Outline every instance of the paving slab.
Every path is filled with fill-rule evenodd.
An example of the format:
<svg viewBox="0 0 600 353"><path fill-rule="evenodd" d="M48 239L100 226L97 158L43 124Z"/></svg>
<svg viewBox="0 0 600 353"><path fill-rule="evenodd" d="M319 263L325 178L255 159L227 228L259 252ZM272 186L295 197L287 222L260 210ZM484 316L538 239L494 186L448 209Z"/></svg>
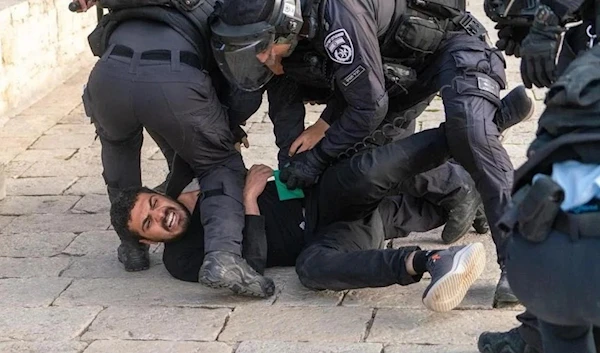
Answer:
<svg viewBox="0 0 600 353"><path fill-rule="evenodd" d="M101 176L93 176L89 177L82 177L76 180L65 192L65 194L73 195L101 194L106 196L107 190L105 182Z"/></svg>
<svg viewBox="0 0 600 353"><path fill-rule="evenodd" d="M56 214L63 213L71 209L80 198L79 196L9 196L0 202L0 214L5 215L16 215L39 214Z"/></svg>
<svg viewBox="0 0 600 353"><path fill-rule="evenodd" d="M217 342L180 342L158 341L140 341L101 340L92 342L88 348L82 353L97 353L116 352L139 353L163 353L167 352L180 353L232 353L233 349L226 344Z"/></svg>
<svg viewBox="0 0 600 353"><path fill-rule="evenodd" d="M162 253L150 253L150 269L143 271L137 271L131 272L125 271L123 265L117 260L117 248L116 246L106 253L93 256L73 257L69 267L61 273L61 277L76 278L146 278L151 277L154 279L162 278L166 280L172 279L162 264Z"/></svg>
<svg viewBox="0 0 600 353"><path fill-rule="evenodd" d="M438 353L442 352L447 353L478 353L477 345L470 345L472 346L464 345L459 346L439 345L432 345L428 344L426 345L393 345L385 347L382 353Z"/></svg>
<svg viewBox="0 0 600 353"><path fill-rule="evenodd" d="M91 195L86 195L77 202L74 206L72 211L76 213L106 213L110 212L110 203L109 199L107 195L101 195L89 194Z"/></svg>
<svg viewBox="0 0 600 353"><path fill-rule="evenodd" d="M17 278L40 277L58 277L61 272L69 266L70 259L66 257L38 258L22 258L0 257L0 278Z"/></svg>
<svg viewBox="0 0 600 353"><path fill-rule="evenodd" d="M34 163L30 161L18 160L16 160L17 157L8 163L5 168L5 174L7 178L17 178L30 167Z"/></svg>
<svg viewBox="0 0 600 353"><path fill-rule="evenodd" d="M421 344L458 345L475 344L480 333L484 331L506 331L516 326L515 313L510 311L488 310L477 311L473 310L456 310L444 313L439 313L423 309L384 309L378 309L369 335L366 342L379 342L409 344Z"/></svg>
<svg viewBox="0 0 600 353"><path fill-rule="evenodd" d="M126 306L150 306L154 305L171 306L214 307L233 307L254 304L265 307L273 302L274 298L263 299L235 296L228 290L222 289L218 290L206 287L198 283L184 282L167 276L159 277L144 276L140 278L76 279L70 287L55 301L55 305L66 306L94 305L111 306L115 305Z"/></svg>
<svg viewBox="0 0 600 353"><path fill-rule="evenodd" d="M275 337L279 340L286 341L335 342L361 342L368 323L371 319L372 309L366 308L324 307L276 307L247 306L236 308L231 316L225 329L219 337L219 341L269 340Z"/></svg>
<svg viewBox="0 0 600 353"><path fill-rule="evenodd" d="M116 250L120 242L119 238L115 232L111 230L112 231L91 231L82 233L75 238L63 252L64 253L69 255L80 256L86 255L95 256L110 254L116 254Z"/></svg>
<svg viewBox="0 0 600 353"><path fill-rule="evenodd" d="M35 137L39 136L47 130L53 126L53 122L45 119L26 119L17 116L17 117L11 119L5 124L4 124L0 130L0 137L4 138L7 137Z"/></svg>
<svg viewBox="0 0 600 353"><path fill-rule="evenodd" d="M80 353L87 347L88 343L79 341L76 341L60 341L56 342L48 341L37 342L17 341L0 342L0 351L4 353Z"/></svg>
<svg viewBox="0 0 600 353"><path fill-rule="evenodd" d="M341 302L344 292L340 291L315 291L307 288L301 284L293 267L281 268L280 273L272 277L276 285L281 291L278 295L275 305L290 306L336 306Z"/></svg>
<svg viewBox="0 0 600 353"><path fill-rule="evenodd" d="M96 230L106 230L110 223L109 214L103 213L101 214L65 214L49 215L43 214L21 216L16 219L7 226L4 231L16 233L35 232L41 232L51 230L54 232L82 232Z"/></svg>
<svg viewBox="0 0 600 353"><path fill-rule="evenodd" d="M77 179L74 177L61 176L63 177L41 177L10 179L6 179L7 189L7 195L24 196L32 196L55 195L61 194L65 190Z"/></svg>
<svg viewBox="0 0 600 353"><path fill-rule="evenodd" d="M84 134L91 135L93 139L95 136L95 128L93 124L85 124L77 123L75 124L57 124L45 131L43 135L59 135L63 138L71 138L71 134Z"/></svg>
<svg viewBox="0 0 600 353"><path fill-rule="evenodd" d="M38 137L34 135L29 136L24 137L5 137L7 136L2 137L2 149L25 149L33 143Z"/></svg>
<svg viewBox="0 0 600 353"><path fill-rule="evenodd" d="M235 353L381 353L383 347L381 344L365 343L323 343L295 342L269 341L243 341L236 350Z"/></svg>
<svg viewBox="0 0 600 353"><path fill-rule="evenodd" d="M58 164L54 161L49 161L39 161L33 164L27 171L22 174L22 177L45 177L66 176L72 177L79 176L77 177L88 176L98 176L102 174L102 168L101 164L90 164L74 160L65 161Z"/></svg>
<svg viewBox="0 0 600 353"><path fill-rule="evenodd" d="M60 293L71 283L71 279L57 278L49 278L40 277L36 278L18 278L0 279L0 293L3 293L0 297L0 307L36 307L49 306Z"/></svg>
<svg viewBox="0 0 600 353"><path fill-rule="evenodd" d="M3 232L0 236L0 256L9 257L26 257L30 258L41 257L49 257L59 254L72 242L76 235L73 233L64 232L60 233L49 232L33 233L13 233Z"/></svg>
<svg viewBox="0 0 600 353"><path fill-rule="evenodd" d="M16 217L8 216L0 216L0 231L2 231L9 223L13 221Z"/></svg>
<svg viewBox="0 0 600 353"><path fill-rule="evenodd" d="M174 307L122 307L112 306L99 314L82 338L84 340L108 339L137 340L195 341L214 341L217 337L223 326L227 317L231 313L231 309L178 308Z"/></svg>
<svg viewBox="0 0 600 353"><path fill-rule="evenodd" d="M39 341L45 340L50 341L61 341L74 339L80 335L89 326L96 316L103 309L100 307L85 307L63 308L52 307L38 308L12 308L0 307L0 335L0 339Z"/></svg>
<svg viewBox="0 0 600 353"><path fill-rule="evenodd" d="M418 309L425 308L422 303L422 294L431 281L426 279L420 282L406 286L395 285L383 288L375 288L351 290L344 298L342 305L347 306L358 306L384 308L388 307L405 308L413 308ZM479 280L474 283L463 300L456 309L492 309L494 292L497 280Z"/></svg>
<svg viewBox="0 0 600 353"><path fill-rule="evenodd" d="M62 149L29 149L24 151L15 157L14 161L25 161L32 162L44 160L48 160L56 162L68 159L76 153L77 149L69 148Z"/></svg>

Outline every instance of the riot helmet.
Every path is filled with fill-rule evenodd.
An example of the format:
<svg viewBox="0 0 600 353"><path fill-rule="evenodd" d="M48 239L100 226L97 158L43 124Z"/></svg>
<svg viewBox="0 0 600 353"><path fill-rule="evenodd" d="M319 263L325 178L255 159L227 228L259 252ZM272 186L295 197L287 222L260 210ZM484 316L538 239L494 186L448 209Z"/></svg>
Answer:
<svg viewBox="0 0 600 353"><path fill-rule="evenodd" d="M222 5L221 2L211 17L211 45L214 56L219 68L228 80L238 86L241 90L252 91L260 89L275 75L257 56L268 51L276 44L290 44L290 48L284 56L290 55L297 43L303 24L303 18L300 0L227 0Z"/></svg>

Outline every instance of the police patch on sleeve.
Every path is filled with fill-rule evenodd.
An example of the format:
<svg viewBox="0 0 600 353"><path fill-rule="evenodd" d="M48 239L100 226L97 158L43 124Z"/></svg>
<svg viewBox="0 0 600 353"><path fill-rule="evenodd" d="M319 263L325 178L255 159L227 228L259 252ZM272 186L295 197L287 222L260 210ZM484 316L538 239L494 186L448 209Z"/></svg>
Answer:
<svg viewBox="0 0 600 353"><path fill-rule="evenodd" d="M335 62L342 64L352 64L354 57L354 50L352 42L348 34L345 29L339 29L334 31L327 35L324 41L324 46L327 52L329 57Z"/></svg>

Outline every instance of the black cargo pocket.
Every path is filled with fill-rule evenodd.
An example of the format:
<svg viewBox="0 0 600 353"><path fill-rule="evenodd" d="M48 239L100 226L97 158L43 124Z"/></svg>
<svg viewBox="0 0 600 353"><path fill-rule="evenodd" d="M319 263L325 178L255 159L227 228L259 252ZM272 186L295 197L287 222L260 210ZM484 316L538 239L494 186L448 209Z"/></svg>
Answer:
<svg viewBox="0 0 600 353"><path fill-rule="evenodd" d="M444 32L436 21L413 16L403 15L400 19L400 23L396 32L395 37L397 44L401 46L403 50L414 51L424 54L430 54L436 51L440 44L444 36Z"/></svg>

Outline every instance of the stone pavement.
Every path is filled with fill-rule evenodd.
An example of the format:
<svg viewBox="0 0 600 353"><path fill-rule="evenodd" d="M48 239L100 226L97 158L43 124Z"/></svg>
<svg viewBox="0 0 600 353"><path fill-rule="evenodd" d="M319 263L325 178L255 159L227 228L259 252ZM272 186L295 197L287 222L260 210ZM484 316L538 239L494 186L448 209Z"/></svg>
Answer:
<svg viewBox="0 0 600 353"><path fill-rule="evenodd" d="M7 196L0 204L0 352L97 352L298 353L391 353L476 352L476 338L483 330L507 330L516 324L514 317L522 307L492 309L493 291L499 275L494 248L489 235L470 234L462 242L484 241L488 255L486 270L456 311L442 314L427 311L421 303L421 295L429 280L411 286L331 292L313 292L301 287L292 268L271 269L266 273L276 281L276 295L266 300L233 297L229 292L206 288L199 284L182 282L170 277L161 262L161 246L153 247L149 271L128 274L116 260L117 235L110 229L108 213L109 204L101 174L100 147L92 126L84 116L80 100L81 88L89 73L91 64L44 98L0 126L0 160L6 162ZM248 167L256 162L275 166L276 147L264 103L260 111L250 119L247 125L251 147L242 151ZM537 111L535 118L512 129L504 142L516 167L525 162L525 149L534 136L537 117L543 108L543 92L535 92ZM153 187L162 181L167 171L166 163L154 142L146 134L142 154L143 183ZM395 241L394 246L418 244L426 248L442 248L438 230ZM418 122L418 130L437 126L443 118L442 102L437 98ZM515 61L509 60L508 73L512 88L520 82ZM307 105L308 123L315 122L322 107Z"/></svg>

